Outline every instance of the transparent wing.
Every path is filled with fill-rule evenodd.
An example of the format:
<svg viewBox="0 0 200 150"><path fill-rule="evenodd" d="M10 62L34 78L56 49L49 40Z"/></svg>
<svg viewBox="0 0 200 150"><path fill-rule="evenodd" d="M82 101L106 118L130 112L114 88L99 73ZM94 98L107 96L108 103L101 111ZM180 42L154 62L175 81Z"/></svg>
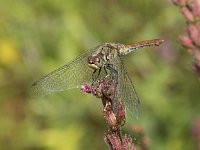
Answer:
<svg viewBox="0 0 200 150"><path fill-rule="evenodd" d="M93 53L99 47L97 47L90 50L79 56L70 62L45 76L41 79L35 82L32 86L32 93L33 91L35 95L36 94L42 95L46 93L50 93L53 92L66 90L72 88L77 88L81 86L84 82L90 83L92 80L92 74L93 70L89 67L87 61L87 57Z"/></svg>
<svg viewBox="0 0 200 150"><path fill-rule="evenodd" d="M140 110L140 101L137 95L133 85L128 75L125 67L124 66L123 62L120 57L117 57L115 60L114 67L118 72L118 88L119 96L120 96L122 101L125 105L126 107L130 112L133 115L137 118L138 118Z"/></svg>

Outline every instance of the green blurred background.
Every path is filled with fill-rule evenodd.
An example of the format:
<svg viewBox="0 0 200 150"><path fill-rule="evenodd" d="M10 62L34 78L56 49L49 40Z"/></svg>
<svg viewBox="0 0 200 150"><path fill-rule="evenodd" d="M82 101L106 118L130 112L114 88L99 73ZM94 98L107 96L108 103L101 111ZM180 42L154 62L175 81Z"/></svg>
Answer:
<svg viewBox="0 0 200 150"><path fill-rule="evenodd" d="M131 127L136 126L145 133L148 144L148 149L153 150L188 150L197 149L197 144L192 134L192 126L197 118L200 117L199 113L200 103L200 84L196 75L192 70L192 64L193 60L179 43L178 38L184 31L185 22L178 9L170 1L164 0L160 1L156 0L64 0L21 0L17 1L9 0L4 1L0 0L0 150L94 150L108 149L103 140L104 134L107 130L106 124L101 112L101 102L97 99L89 95L83 95L78 88L59 93L52 94L46 97L33 98L28 95L32 83L44 75L61 66L68 62L85 51L104 42L127 43L150 39L160 38L165 40L164 44L157 48L148 48L141 50L126 56L125 62L128 72L134 83L137 92L141 100L141 113L138 121L129 114L123 131L135 137L135 146L140 147L141 142L137 137Z"/></svg>

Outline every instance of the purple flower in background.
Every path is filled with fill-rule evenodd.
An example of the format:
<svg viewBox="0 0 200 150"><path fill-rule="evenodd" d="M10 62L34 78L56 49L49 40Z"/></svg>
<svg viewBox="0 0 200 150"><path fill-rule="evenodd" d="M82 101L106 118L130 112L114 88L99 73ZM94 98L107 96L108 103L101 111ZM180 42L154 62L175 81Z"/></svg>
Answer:
<svg viewBox="0 0 200 150"><path fill-rule="evenodd" d="M196 141L197 145L198 148L196 149L200 150L200 118L197 118L193 123L192 130L192 134L194 137Z"/></svg>
<svg viewBox="0 0 200 150"><path fill-rule="evenodd" d="M186 34L181 36L180 39L182 45L186 48L189 53L190 54L194 57L195 61L193 65L193 68L196 73L197 73L198 77L200 77L200 40L200 7L198 3L198 0L172 0L173 3L180 7L181 11L181 12L186 20L187 23L186 28Z"/></svg>

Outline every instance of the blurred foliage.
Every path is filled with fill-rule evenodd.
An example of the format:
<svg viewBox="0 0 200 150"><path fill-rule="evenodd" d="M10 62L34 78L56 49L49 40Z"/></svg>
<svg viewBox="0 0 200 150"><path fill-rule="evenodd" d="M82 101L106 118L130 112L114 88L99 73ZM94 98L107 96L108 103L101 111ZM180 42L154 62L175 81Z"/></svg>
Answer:
<svg viewBox="0 0 200 150"><path fill-rule="evenodd" d="M99 149L107 149L103 140L104 132L107 131L105 122L101 113L101 103L93 97L81 94L78 89L53 94L46 97L34 98L29 96L30 87L33 82L49 72L66 63L86 50L105 42L127 43L149 39L160 38L166 41L160 48L148 48L129 55L125 59L125 63L130 76L133 80L134 84L141 101L141 112L139 120L133 118L128 116L125 128L129 134L135 136L129 126L134 125L140 126L145 132L150 141L150 145L149 149L155 150L166 149L180 150L185 149L196 149L195 142L192 136L191 130L193 121L199 116L200 101L200 83L196 76L192 71L191 65L193 61L190 57L180 45L178 41L178 37L184 30L184 21L177 9L169 1L143 0L90 0L86 1L82 0L36 0L32 1L28 0L14 1L10 0L0 2L0 150L48 150L53 149L58 150ZM134 143L139 147L140 140Z"/></svg>

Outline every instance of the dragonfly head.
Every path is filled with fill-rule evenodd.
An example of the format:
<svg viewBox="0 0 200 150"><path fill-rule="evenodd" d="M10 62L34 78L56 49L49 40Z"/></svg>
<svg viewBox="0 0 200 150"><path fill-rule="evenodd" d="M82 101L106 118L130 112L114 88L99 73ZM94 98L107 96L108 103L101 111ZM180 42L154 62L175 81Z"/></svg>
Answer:
<svg viewBox="0 0 200 150"><path fill-rule="evenodd" d="M89 67L95 70L98 70L101 66L100 60L99 56L95 55L91 55L90 57L89 55L87 62L88 60L88 63Z"/></svg>

